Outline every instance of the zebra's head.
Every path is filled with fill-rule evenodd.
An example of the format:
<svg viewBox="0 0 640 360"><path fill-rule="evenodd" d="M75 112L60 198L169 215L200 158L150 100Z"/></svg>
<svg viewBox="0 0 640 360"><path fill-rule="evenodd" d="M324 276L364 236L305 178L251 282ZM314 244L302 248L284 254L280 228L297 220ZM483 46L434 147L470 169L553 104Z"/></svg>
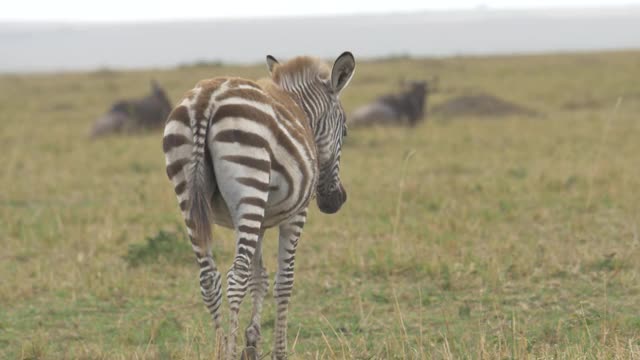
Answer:
<svg viewBox="0 0 640 360"><path fill-rule="evenodd" d="M330 72L324 64L315 59L307 58L297 58L281 66L273 56L267 56L267 64L275 82L281 85L284 89L297 95L297 101L308 117L314 133L317 150L319 170L319 175L316 193L318 207L322 212L330 214L337 212L346 201L347 194L340 180L339 169L342 144L347 132L345 112L339 99L340 93L349 83L354 73L355 67L355 60L351 52L344 52L335 61ZM299 76L287 76L288 69L293 69L292 73L297 72Z"/></svg>

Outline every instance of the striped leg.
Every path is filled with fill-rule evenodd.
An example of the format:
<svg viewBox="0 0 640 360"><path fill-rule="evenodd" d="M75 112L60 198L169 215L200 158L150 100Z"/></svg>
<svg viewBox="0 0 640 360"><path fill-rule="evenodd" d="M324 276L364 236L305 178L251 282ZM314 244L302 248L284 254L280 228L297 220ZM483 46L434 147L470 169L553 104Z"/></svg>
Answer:
<svg viewBox="0 0 640 360"><path fill-rule="evenodd" d="M223 336L223 332L221 324L221 316L220 309L222 301L221 279L221 275L209 250L204 253L196 245L192 244L195 252L197 261L200 267L199 278L201 294L204 302L212 317L215 332L214 337L217 343L224 341Z"/></svg>
<svg viewBox="0 0 640 360"><path fill-rule="evenodd" d="M222 333L220 307L222 302L221 277L211 253L210 246L210 219L206 218L203 225L203 215L208 217L209 203L200 201L199 205L205 206L205 211L199 212L200 217L192 217L194 210L203 210L203 208L194 207L192 203L194 199L207 199L212 197L216 187L212 166L205 162L204 152L205 147L202 137L203 129L191 129L190 124L191 120L186 100L173 110L165 127L163 141L163 150L165 154L167 176L172 181L182 215L185 222L196 258L200 268L199 275L200 290L204 302L211 315L214 324L215 336L219 347L225 341L221 338ZM206 126L207 122L200 121L200 126ZM197 228L202 228L198 235ZM201 224L197 224L199 219Z"/></svg>
<svg viewBox="0 0 640 360"><path fill-rule="evenodd" d="M307 211L304 210L288 222L280 225L278 260L278 268L275 279L274 296L277 306L277 313L275 325L274 348L273 357L276 359L285 359L287 356L287 317L289 300L293 289L295 253L299 238L306 220Z"/></svg>
<svg viewBox="0 0 640 360"><path fill-rule="evenodd" d="M246 342L246 347L253 347L257 348L260 337L260 323L263 301L269 287L268 274L262 260L262 234L261 234L251 267L251 273L249 281L249 290L252 296L253 302L253 307L251 321L245 332Z"/></svg>
<svg viewBox="0 0 640 360"><path fill-rule="evenodd" d="M227 288L227 297L229 302L230 312L230 322L227 355L228 359L236 359L236 346L238 331L238 321L239 309L247 290L251 271L252 263L258 244L262 230L261 230L267 194L265 192L264 199L253 197L243 198L240 202L238 208L238 221L236 227L237 236L236 253L233 263L227 274L228 287Z"/></svg>

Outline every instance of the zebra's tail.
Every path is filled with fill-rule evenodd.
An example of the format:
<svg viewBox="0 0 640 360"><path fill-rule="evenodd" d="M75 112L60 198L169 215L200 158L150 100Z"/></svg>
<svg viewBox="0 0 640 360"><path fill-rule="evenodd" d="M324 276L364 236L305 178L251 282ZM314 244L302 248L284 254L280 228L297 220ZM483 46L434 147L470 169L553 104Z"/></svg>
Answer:
<svg viewBox="0 0 640 360"><path fill-rule="evenodd" d="M192 229L194 238L203 251L208 250L211 243L211 220L212 214L211 205L209 200L216 190L216 184L214 171L210 156L207 151L207 138L210 122L210 117L197 119L192 125L193 141L194 145L192 150L190 183L188 184L189 198L189 217L194 225ZM215 110L211 110L211 116L212 116Z"/></svg>

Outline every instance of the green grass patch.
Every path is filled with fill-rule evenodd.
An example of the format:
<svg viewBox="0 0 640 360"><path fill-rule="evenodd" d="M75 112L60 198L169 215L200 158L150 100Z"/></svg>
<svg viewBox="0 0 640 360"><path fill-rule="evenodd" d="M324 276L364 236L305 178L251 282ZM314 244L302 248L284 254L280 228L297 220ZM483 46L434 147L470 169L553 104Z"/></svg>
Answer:
<svg viewBox="0 0 640 360"><path fill-rule="evenodd" d="M127 253L123 258L130 266L135 267L147 264L154 264L161 262L176 264L182 264L193 263L194 256L190 248L186 234L176 231L168 231L160 230L156 235L147 237L145 243L135 244L130 244Z"/></svg>

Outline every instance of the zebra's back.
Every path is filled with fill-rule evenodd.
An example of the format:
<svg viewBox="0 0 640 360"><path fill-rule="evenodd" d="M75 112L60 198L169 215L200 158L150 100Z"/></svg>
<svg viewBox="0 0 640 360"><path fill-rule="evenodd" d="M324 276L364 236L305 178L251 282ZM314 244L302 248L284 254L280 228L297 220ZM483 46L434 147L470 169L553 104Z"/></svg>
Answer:
<svg viewBox="0 0 640 360"><path fill-rule="evenodd" d="M316 150L312 133L304 113L287 95L267 81L254 82L236 78L218 78L199 82L193 90L189 91L168 118L164 134L164 147L168 176L172 181L184 216L188 218L189 196L188 188L194 177L201 176L205 186L205 194L211 207L213 222L228 228L247 220L238 218L238 214L250 219L251 209L265 217L261 220L264 228L274 226L287 219L306 207L314 193L317 176ZM193 169L197 157L203 157L203 169ZM244 206L244 211L235 211Z"/></svg>

